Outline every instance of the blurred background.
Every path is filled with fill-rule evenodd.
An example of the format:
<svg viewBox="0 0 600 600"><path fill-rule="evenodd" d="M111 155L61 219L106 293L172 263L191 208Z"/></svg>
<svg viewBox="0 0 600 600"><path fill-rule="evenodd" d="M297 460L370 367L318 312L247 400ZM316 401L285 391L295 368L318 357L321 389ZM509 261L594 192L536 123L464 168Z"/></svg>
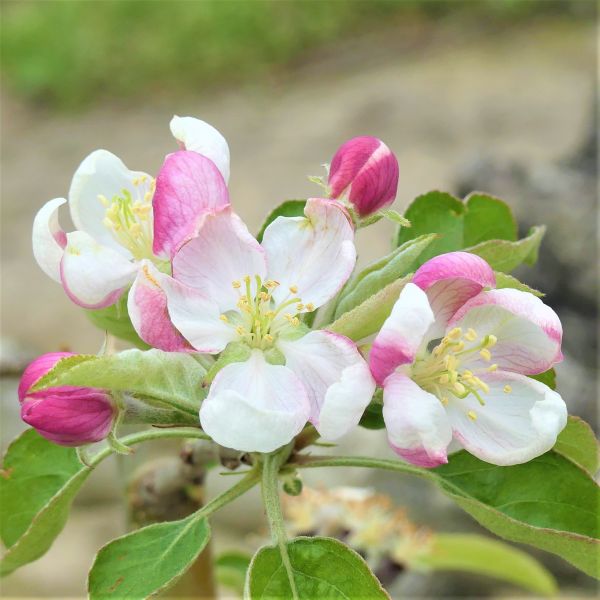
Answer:
<svg viewBox="0 0 600 600"><path fill-rule="evenodd" d="M401 172L396 209L403 210L417 194L437 188L463 195L475 189L498 195L512 205L523 229L545 222L549 228L537 267L518 271L519 278L547 293L546 301L558 311L565 328L565 362L558 367L559 387L572 412L596 424L597 380L597 150L596 127L597 62L596 3L592 0L511 0L217 1L53 1L2 0L1 33L2 293L1 362L3 448L21 430L15 391L21 369L35 354L60 349L96 353L102 342L102 336L33 261L30 242L32 218L46 200L67 194L72 174L82 159L95 148L109 148L131 168L156 173L167 153L177 148L167 126L172 114L197 116L216 126L230 142L232 203L253 231L271 207L283 200L319 194L306 175L319 175L341 142L356 135L380 136L398 155ZM49 554L5 581L4 596L83 597L87 570L98 547L123 531L124 521L117 499L120 488L119 465L106 464L85 489L66 529ZM442 530L471 531L477 527L428 485L388 474L348 471L310 476L307 480L374 486L408 507L411 518ZM410 573L397 580L394 597L516 596L516 590L479 578L454 575L429 577ZM256 497L241 510L235 504L215 519L217 547L252 547L254 536L266 527ZM536 552L558 578L564 597L594 596L595 583L559 559ZM387 252L393 229L382 223L358 234L362 265ZM382 432L360 431L343 441L341 452L361 448L391 457ZM230 483L214 473L208 480L209 494ZM69 230L67 210L61 214L63 228ZM166 444L158 449L163 455L175 450Z"/></svg>

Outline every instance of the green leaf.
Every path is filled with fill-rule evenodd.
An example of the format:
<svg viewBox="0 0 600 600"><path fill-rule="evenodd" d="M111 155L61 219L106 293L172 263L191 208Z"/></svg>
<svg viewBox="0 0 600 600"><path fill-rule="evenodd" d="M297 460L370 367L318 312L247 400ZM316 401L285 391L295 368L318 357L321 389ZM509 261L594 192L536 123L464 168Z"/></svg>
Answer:
<svg viewBox="0 0 600 600"><path fill-rule="evenodd" d="M385 210L380 210L378 214L387 219L403 227L410 227L411 225L410 221L404 217L396 211L391 209L383 209Z"/></svg>
<svg viewBox="0 0 600 600"><path fill-rule="evenodd" d="M297 537L286 544L299 600L312 600L323 598L344 600L389 599L388 595L360 555L335 539L320 537ZM293 597L279 549L267 546L259 550L252 559L246 580L245 597L254 600L272 600Z"/></svg>
<svg viewBox="0 0 600 600"><path fill-rule="evenodd" d="M345 313L327 327L327 329L346 336L355 341L365 338L379 330L389 315L404 286L410 281L412 273L393 282L351 310Z"/></svg>
<svg viewBox="0 0 600 600"><path fill-rule="evenodd" d="M343 314L354 308L395 280L414 271L417 260L436 238L436 234L429 234L408 241L391 253L368 266L351 280L342 293L335 311L335 318L339 318Z"/></svg>
<svg viewBox="0 0 600 600"><path fill-rule="evenodd" d="M496 289L511 288L530 293L538 297L544 297L545 294L527 285L511 275L498 271L495 272L496 282Z"/></svg>
<svg viewBox="0 0 600 600"><path fill-rule="evenodd" d="M537 261L539 248L546 229L544 226L534 226L529 231L528 236L518 241L494 240L489 240L473 246L466 248L467 251L478 255L485 259L495 270L508 272L514 269L522 263L533 265Z"/></svg>
<svg viewBox="0 0 600 600"><path fill-rule="evenodd" d="M448 464L432 470L443 491L487 529L500 536L515 542L526 543L559 555L590 575L600 576L599 527L597 512L600 501L599 489L595 482L581 469L564 457L554 452L549 452L527 463L508 467L495 466L478 459L462 450L451 457Z"/></svg>
<svg viewBox="0 0 600 600"><path fill-rule="evenodd" d="M594 477L600 467L600 460L599 445L595 435L591 427L579 417L575 416L569 416L567 425L559 435L556 443L554 447L554 451L564 456L585 470Z"/></svg>
<svg viewBox="0 0 600 600"><path fill-rule="evenodd" d="M416 557L415 561L410 561L410 567L419 569L436 570L464 571L488 576L512 583L532 592L545 596L554 595L557 590L556 582L552 575L536 560L525 552L497 540L474 534L436 534L431 541L431 546L427 552Z"/></svg>
<svg viewBox="0 0 600 600"><path fill-rule="evenodd" d="M464 232L463 243L465 248L488 240L499 239L513 241L517 241L517 224L510 208L505 202L492 196L479 193L471 193L464 201L467 210L464 215Z"/></svg>
<svg viewBox="0 0 600 600"><path fill-rule="evenodd" d="M9 549L0 562L0 575L7 575L19 567L35 560L44 554L64 527L72 501L92 470L80 463L74 449L55 445L39 435L34 429L26 431L10 445L5 456L0 484L1 511L0 520L2 539Z"/></svg>
<svg viewBox="0 0 600 600"><path fill-rule="evenodd" d="M374 401L369 404L360 420L359 425L367 429L374 430L379 430L385 428L385 423L383 419L383 412L382 414L383 405L381 401Z"/></svg>
<svg viewBox="0 0 600 600"><path fill-rule="evenodd" d="M529 377L543 383L553 390L557 389L556 388L556 375L555 370L552 368L540 374L530 375Z"/></svg>
<svg viewBox="0 0 600 600"><path fill-rule="evenodd" d="M304 208L306 203L306 199L295 199L285 201L268 214L257 236L257 240L261 242L266 229L278 216L289 217L304 216Z"/></svg>
<svg viewBox="0 0 600 600"><path fill-rule="evenodd" d="M128 292L125 292L115 304L102 309L84 311L92 323L98 328L141 349L147 349L151 347L140 339L131 322L128 314L127 305Z"/></svg>
<svg viewBox="0 0 600 600"><path fill-rule="evenodd" d="M188 569L209 541L210 529L206 519L200 519L194 514L182 520L154 524L127 534L108 543L98 553L89 574L88 583L89 596L91 600L112 598L132 600L143 599L164 589L171 584Z"/></svg>
<svg viewBox="0 0 600 600"><path fill-rule="evenodd" d="M117 391L127 392L156 399L187 412L196 413L205 392L201 384L206 371L191 355L183 353L171 353L153 349L146 352L134 349L110 355L77 355L59 360L54 368L38 381L33 388L34 391L49 387L66 385L95 387Z"/></svg>
<svg viewBox="0 0 600 600"><path fill-rule="evenodd" d="M236 592L241 596L243 594L246 575L252 557L245 553L236 551L224 552L216 558L215 562L216 576L219 584Z"/></svg>

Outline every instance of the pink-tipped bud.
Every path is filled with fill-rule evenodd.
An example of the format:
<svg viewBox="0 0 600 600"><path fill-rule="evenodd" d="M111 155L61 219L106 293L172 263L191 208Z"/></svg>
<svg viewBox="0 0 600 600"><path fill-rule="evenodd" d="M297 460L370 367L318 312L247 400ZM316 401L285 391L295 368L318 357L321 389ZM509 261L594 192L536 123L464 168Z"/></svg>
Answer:
<svg viewBox="0 0 600 600"><path fill-rule="evenodd" d="M77 446L99 441L107 437L110 431L115 413L115 408L109 394L105 391L97 388L66 386L45 389L41 391L29 392L33 385L43 376L51 370L59 360L74 354L57 352L42 355L34 361L25 369L18 387L18 397L21 404L21 418L41 435L55 443L66 446Z"/></svg>
<svg viewBox="0 0 600 600"><path fill-rule="evenodd" d="M367 136L352 138L344 143L335 154L331 163L328 182L330 187L332 198L340 198L344 193L348 192L348 198L360 216L365 217L389 205L394 201L398 186L399 168L397 159L388 147L379 139Z"/></svg>

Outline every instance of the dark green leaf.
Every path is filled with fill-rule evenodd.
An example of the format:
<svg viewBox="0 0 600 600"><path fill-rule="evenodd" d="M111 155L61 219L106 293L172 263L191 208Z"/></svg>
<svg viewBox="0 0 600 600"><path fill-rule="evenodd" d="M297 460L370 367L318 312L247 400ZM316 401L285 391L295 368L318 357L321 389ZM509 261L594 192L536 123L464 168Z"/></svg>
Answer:
<svg viewBox="0 0 600 600"><path fill-rule="evenodd" d="M555 370L552 368L542 373L529 376L532 378L543 383L553 390L557 389L556 388L556 375Z"/></svg>
<svg viewBox="0 0 600 600"><path fill-rule="evenodd" d="M569 416L567 425L563 431L559 434L554 451L566 457L585 470L594 477L600 467L600 458L598 442L592 429L587 423L577 416Z"/></svg>
<svg viewBox="0 0 600 600"><path fill-rule="evenodd" d="M210 529L206 519L200 519L194 514L182 520L153 524L125 535L110 542L99 551L89 574L88 583L89 596L91 600L107 599L111 598L132 600L143 599L164 589L171 584L188 569L209 541Z"/></svg>
<svg viewBox="0 0 600 600"><path fill-rule="evenodd" d="M388 595L362 558L355 552L337 540L331 538L315 537L299 537L288 542L287 547L295 584L299 600L314 600L323 598L345 600L389 599ZM275 547L262 547L252 559L246 582L246 596L254 600L262 600L289 599L293 597L286 571L283 565L279 549Z"/></svg>
<svg viewBox="0 0 600 600"><path fill-rule="evenodd" d="M304 216L304 208L306 203L306 199L295 199L285 201L268 214L257 236L257 240L261 242L266 229L278 216L289 217Z"/></svg>
<svg viewBox="0 0 600 600"><path fill-rule="evenodd" d="M140 339L131 322L128 314L127 305L128 292L125 292L121 297L117 303L102 309L84 311L93 324L98 328L109 333L114 336L130 343L140 349L147 349L151 347Z"/></svg>
<svg viewBox="0 0 600 600"><path fill-rule="evenodd" d="M23 565L37 559L48 550L65 525L72 501L91 471L80 463L74 449L54 445L33 430L28 430L11 444L5 456L0 484L2 538L8 549L0 564L0 575L6 575Z"/></svg>
<svg viewBox="0 0 600 600"><path fill-rule="evenodd" d="M359 425L367 429L376 430L385 428L385 424L382 412L383 406L382 402L371 402L368 406L360 420Z"/></svg>
<svg viewBox="0 0 600 600"><path fill-rule="evenodd" d="M504 201L491 196L478 193L472 193L465 199L466 211L464 215L464 230L463 247L469 247L488 240L499 239L513 241L517 241L517 224L510 208Z"/></svg>
<svg viewBox="0 0 600 600"><path fill-rule="evenodd" d="M536 560L525 552L500 541L474 534L435 534L428 549L419 554L409 564L411 568L423 568L427 570L461 571L475 573L492 577L512 583L532 592L545 596L553 595L557 592L556 582L551 574Z"/></svg>

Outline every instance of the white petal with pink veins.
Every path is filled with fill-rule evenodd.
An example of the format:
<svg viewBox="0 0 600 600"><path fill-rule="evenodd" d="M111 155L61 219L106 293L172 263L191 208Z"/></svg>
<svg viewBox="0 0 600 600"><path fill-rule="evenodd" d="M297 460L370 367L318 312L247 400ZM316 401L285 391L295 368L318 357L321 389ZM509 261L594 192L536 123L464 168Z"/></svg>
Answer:
<svg viewBox="0 0 600 600"><path fill-rule="evenodd" d="M452 439L452 430L445 410L438 398L422 389L408 377L399 373L394 373L385 380L383 414L390 444L396 453L409 462L421 467L434 467L447 462L447 448Z"/></svg>
<svg viewBox="0 0 600 600"><path fill-rule="evenodd" d="M260 245L250 233L241 219L229 209L225 209L215 214L206 215L197 236L185 244L173 259L173 276L179 281L200 291L218 304L222 312L236 308L240 295L247 293L243 279L247 275L251 277L252 297L256 291L255 274L264 281L266 277L266 265L264 252ZM240 282L241 287L236 289L231 285L235 281Z"/></svg>
<svg viewBox="0 0 600 600"><path fill-rule="evenodd" d="M131 194L134 200L149 187L151 179L146 173L139 171L130 171L120 159L109 151L101 149L93 152L85 158L77 169L73 177L69 192L69 206L72 219L77 229L85 232L94 238L97 242L114 250L129 258L131 253L115 240L109 228L103 224L107 209L98 196L103 196L109 201L115 196L124 196L124 190ZM134 184L134 180L144 178L144 191Z"/></svg>
<svg viewBox="0 0 600 600"><path fill-rule="evenodd" d="M560 395L541 383L528 377L518 374L499 371L480 376L490 388L490 392L482 395L485 405L481 406L474 396L470 395L463 399L452 399L446 410L456 437L467 450L484 461L499 465L510 465L524 463L544 453L552 448L560 431L565 427L567 420L567 409Z"/></svg>
<svg viewBox="0 0 600 600"><path fill-rule="evenodd" d="M281 302L288 298L299 297L304 304L313 304L315 308L323 305L339 291L350 275L356 262L356 252L353 239L354 231L342 206L335 201L323 199L308 199L305 209L305 217L279 217L269 225L265 231L262 243L267 255L269 277L282 284L273 293L276 302Z"/></svg>
<svg viewBox="0 0 600 600"><path fill-rule="evenodd" d="M193 151L203 155L212 160L220 171L225 181L229 181L230 169L230 154L227 142L223 135L215 128L209 124L199 119L191 117L184 117L174 116L170 123L170 128L173 135L178 142L182 145L184 149Z"/></svg>
<svg viewBox="0 0 600 600"><path fill-rule="evenodd" d="M424 337L434 322L434 315L431 309L426 293L412 283L408 283L403 289L391 312L374 340L369 357L369 362L372 373L379 386L383 384L386 378L399 366L413 362L417 353L424 341Z"/></svg>
<svg viewBox="0 0 600 600"><path fill-rule="evenodd" d="M94 309L102 308L115 303L133 280L137 269L135 265L113 249L99 244L87 233L80 231L76 231L67 234L67 242L61 262L61 279L65 291L72 301L85 308Z"/></svg>
<svg viewBox="0 0 600 600"><path fill-rule="evenodd" d="M279 340L278 347L286 357L286 364L301 380L306 388L311 405L311 421L324 439L333 440L345 434L357 425L375 390L375 384L368 367L353 342L344 336L321 330L310 332L298 340L292 341Z"/></svg>
<svg viewBox="0 0 600 600"><path fill-rule="evenodd" d="M538 298L527 292L507 288L482 292L462 306L449 323L449 327L471 328L476 331L480 339L487 335L494 335L497 339L496 345L490 349L493 363L497 363L500 369L525 374L534 374L544 372L562 359L561 349L562 327L559 319L555 312ZM481 364L470 364L470 370L486 364L482 361L477 361Z"/></svg>
<svg viewBox="0 0 600 600"><path fill-rule="evenodd" d="M47 275L56 281L60 283L60 264L66 243L66 235L60 226L58 218L58 211L60 206L66 203L65 198L57 198L47 202L37 213L33 223L32 242L34 256L38 264Z"/></svg>
<svg viewBox="0 0 600 600"><path fill-rule="evenodd" d="M261 351L255 349L247 362L229 364L218 373L211 386L209 394L202 404L200 411L200 421L203 429L220 445L242 451L253 452L271 452L291 441L303 428L309 416L310 406L304 387L296 375L288 367L268 364Z"/></svg>

